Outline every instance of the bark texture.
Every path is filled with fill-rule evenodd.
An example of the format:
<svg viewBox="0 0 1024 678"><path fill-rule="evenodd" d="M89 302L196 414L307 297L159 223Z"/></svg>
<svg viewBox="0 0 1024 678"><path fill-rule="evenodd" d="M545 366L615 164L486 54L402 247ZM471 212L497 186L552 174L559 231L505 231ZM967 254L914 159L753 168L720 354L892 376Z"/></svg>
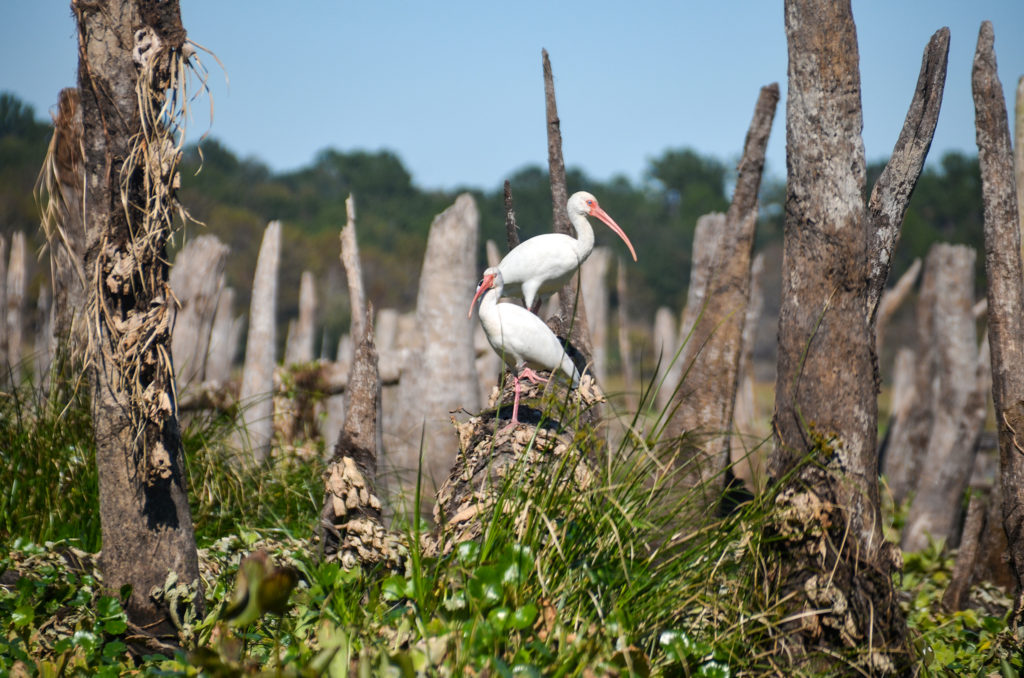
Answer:
<svg viewBox="0 0 1024 678"><path fill-rule="evenodd" d="M676 320L672 310L666 307L659 307L656 312L652 332L654 352L653 356L657 363L654 383L657 390L654 401L657 411L663 411L671 400L675 385L671 376L676 354L679 344L676 332Z"/></svg>
<svg viewBox="0 0 1024 678"><path fill-rule="evenodd" d="M902 548L916 552L927 547L929 537L950 540L963 514L954 508L959 506L968 483L985 415L988 388L979 388L977 343L972 307L974 303L973 280L976 255L974 249L961 245L936 244L929 253L928 266L936 275L935 304L930 331L932 349L929 353L930 392L925 397L931 401L932 423L926 447L917 453L923 456L915 482L915 494L903 533ZM981 379L981 386L988 387L988 379Z"/></svg>
<svg viewBox="0 0 1024 678"><path fill-rule="evenodd" d="M206 367L213 325L224 284L224 272L229 248L212 235L202 235L189 241L176 258L174 266L170 274L170 286L177 302L172 339L172 354L174 358L176 377L179 391L206 380Z"/></svg>
<svg viewBox="0 0 1024 678"><path fill-rule="evenodd" d="M241 448L248 451L248 459L261 463L270 455L273 432L274 403L272 397L274 386L276 308L278 275L281 241L281 222L272 220L265 230L257 261L252 290L246 350L239 398L243 407L244 434L248 438L242 442Z"/></svg>
<svg viewBox="0 0 1024 678"><path fill-rule="evenodd" d="M235 293L234 289L222 286L212 326L204 376L207 381L223 384L231 377L231 369L237 356L242 326L241 319L233 316L233 308Z"/></svg>
<svg viewBox="0 0 1024 678"><path fill-rule="evenodd" d="M478 382L474 367L473 321L467 317L477 281L476 261L479 219L476 203L470 195L462 194L453 205L436 217L431 226L420 280L413 341L417 348L409 354L410 362L400 381L400 398L396 445L389 449L392 463L412 484L419 464L421 444L425 487L432 489L443 481L450 468L454 440L449 421L449 412L462 408L473 411L479 408Z"/></svg>
<svg viewBox="0 0 1024 678"><path fill-rule="evenodd" d="M636 380L633 365L628 308L628 294L627 279L624 258L618 257L616 264L617 324L618 328L617 335L626 407L628 412L635 412L638 405L636 391Z"/></svg>
<svg viewBox="0 0 1024 678"><path fill-rule="evenodd" d="M731 205L726 215L712 223L708 252L698 251L695 235L694 270L700 269L704 278L705 297L688 304L683 321L693 327L684 332L689 335L681 360L687 375L683 387L676 393L675 406L662 438L675 446L684 432L697 432L696 447L685 444L679 448L679 461L686 466L686 486L701 487L706 508L716 507L725 487L725 470L729 462L729 437L736 397L743 332L750 293L752 249L758 212L758 196L768 140L779 96L778 84L772 84L761 89L745 142Z"/></svg>
<svg viewBox="0 0 1024 678"><path fill-rule="evenodd" d="M888 323L891 318L907 298L914 287L922 267L922 262L920 258L916 258L913 262L894 285L883 292L878 309L875 326L875 335L876 355L882 356L884 336Z"/></svg>
<svg viewBox="0 0 1024 678"><path fill-rule="evenodd" d="M993 381L993 397L999 436L1003 519L1017 588L1013 623L1019 623L1024 590L1024 441L1024 360L1024 281L1022 273L1020 227L1009 127L1002 86L998 78L992 24L986 21L981 25L972 71L972 86L976 116L976 133L982 181L985 239L985 266L987 277L988 323Z"/></svg>
<svg viewBox="0 0 1024 678"><path fill-rule="evenodd" d="M869 219L872 232L869 246L870 266L867 300L867 315L873 321L886 284L892 257L909 200L919 177L933 137L939 114L947 68L949 44L949 28L942 28L934 34L925 48L915 91L902 129L889 160L875 184L868 202ZM859 81L857 85L859 100Z"/></svg>
<svg viewBox="0 0 1024 678"><path fill-rule="evenodd" d="M344 426L339 433L332 457L324 473L325 497L319 528L321 552L329 560L337 559L344 568L350 569L359 565L380 565L400 571L408 551L399 536L386 531L382 521L382 504L377 492L377 467L381 403L381 386L373 337L372 317L369 313L359 324L365 332L356 350L350 375Z"/></svg>
<svg viewBox="0 0 1024 678"><path fill-rule="evenodd" d="M562 140L553 81L553 74L547 50L542 50L543 71L546 109L548 155L553 211L553 231L577 237L569 219L567 209L568 194L564 161L562 151ZM579 292L579 276L572 276L558 293L559 311L566 334L559 336L567 339L580 355L580 359L576 361L578 365L590 364L594 356L594 346L589 330L585 300Z"/></svg>
<svg viewBox="0 0 1024 678"><path fill-rule="evenodd" d="M606 384L607 370L607 348L609 316L609 296L608 277L611 260L611 250L606 247L595 247L590 256L579 268L579 277L581 293L587 312L587 321L593 349L592 356L592 371L599 383Z"/></svg>
<svg viewBox="0 0 1024 678"><path fill-rule="evenodd" d="M894 500L898 504L906 500L915 487L923 457L921 452L926 449L934 421L933 402L931 395L934 363L932 333L935 326L934 318L937 301L937 284L940 273L932 266L926 266L923 275L916 310L916 343L913 354L909 359L913 367L913 380L907 385L909 392L905 397L906 408L897 410L894 403L894 415L887 438L882 468Z"/></svg>
<svg viewBox="0 0 1024 678"><path fill-rule="evenodd" d="M316 301L315 283L312 273L304 270L300 279L299 302L299 315L293 326L287 338L285 354L285 365L292 365L312 362L313 354L315 331Z"/></svg>
<svg viewBox="0 0 1024 678"><path fill-rule="evenodd" d="M809 454L818 462L792 477L794 498L808 493L807 502L823 501L839 510L828 518L830 530L841 524L842 539L825 546L824 559L802 557L798 549L790 549L784 578L807 610L820 610L826 599L841 600L853 613L837 627L828 624L837 607L801 620L793 644L806 649L822 644L834 648L872 641L872 650L860 660L873 672L898 672L911 666L905 625L889 578L900 562L898 551L882 537L877 480L877 364L874 348L874 321L904 211L930 143L943 83L949 31L939 30L926 48L918 83L901 135L867 205L857 39L849 1L786 0L785 20L789 53L787 113L787 189L774 427L776 442L769 465L769 476L781 480ZM802 525L808 534L819 527L816 519Z"/></svg>
<svg viewBox="0 0 1024 678"><path fill-rule="evenodd" d="M168 609L153 597L172 571L183 584L201 587L174 401L173 370L170 360L170 309L165 246L170 235L178 153L165 126L174 120L160 115L173 60L180 64L189 54L178 3L123 0L98 3L77 0L71 4L78 23L79 49L78 85L82 112L85 177L86 269L89 273L90 373L99 488L104 586L115 593L126 584L133 588L126 607L130 621L153 635L175 631Z"/></svg>

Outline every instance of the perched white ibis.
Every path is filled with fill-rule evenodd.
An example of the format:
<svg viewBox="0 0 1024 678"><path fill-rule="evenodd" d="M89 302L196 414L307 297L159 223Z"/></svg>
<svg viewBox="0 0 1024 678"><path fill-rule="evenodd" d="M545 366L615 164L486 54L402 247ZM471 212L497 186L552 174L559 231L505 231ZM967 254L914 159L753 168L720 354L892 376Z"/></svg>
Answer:
<svg viewBox="0 0 1024 678"><path fill-rule="evenodd" d="M479 311L480 322L491 346L512 370L514 381L514 401L511 422L504 430L515 427L518 423L518 409L520 397L520 379L525 378L535 384L549 381L537 374L530 366L553 372L560 368L570 379L574 388L579 384L580 374L559 340L549 327L535 314L522 307L512 303L498 303L504 288L503 274L500 267L492 267L485 270L469 312L470 317L479 297L483 296Z"/></svg>
<svg viewBox="0 0 1024 678"><path fill-rule="evenodd" d="M570 197L567 204L569 218L577 233L576 238L560 233L547 233L528 239L510 251L499 263L498 267L510 292L520 287L527 308L536 311L535 301L539 302L538 293L549 294L560 289L592 252L594 245L594 234L587 217L592 216L601 220L627 244L635 262L637 257L630 241L618 224L602 209L593 195L581 190Z"/></svg>

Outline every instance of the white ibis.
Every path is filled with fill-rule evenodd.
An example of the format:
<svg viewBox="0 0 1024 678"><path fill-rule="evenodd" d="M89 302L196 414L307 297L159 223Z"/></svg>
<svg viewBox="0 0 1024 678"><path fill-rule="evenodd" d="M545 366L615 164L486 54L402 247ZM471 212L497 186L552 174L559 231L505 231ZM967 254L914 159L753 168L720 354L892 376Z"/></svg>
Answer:
<svg viewBox="0 0 1024 678"><path fill-rule="evenodd" d="M627 244L635 262L637 258L632 245L623 231L611 217L602 209L593 195L581 190L570 197L567 204L569 218L577 233L576 238L560 233L548 233L528 239L510 251L498 265L509 291L520 287L527 307L534 311L538 293L548 294L561 288L577 269L590 255L594 246L594 234L587 217L592 216L602 220Z"/></svg>
<svg viewBox="0 0 1024 678"><path fill-rule="evenodd" d="M514 381L514 401L511 422L504 430L515 427L518 423L518 409L520 397L520 379L525 378L535 384L549 381L537 374L530 366L553 372L560 369L569 377L574 388L579 384L580 374L559 340L549 327L535 314L522 307L512 303L498 303L504 288L503 273L499 267L492 267L485 270L469 312L470 318L478 299L483 295L479 311L480 322L492 347L512 370Z"/></svg>

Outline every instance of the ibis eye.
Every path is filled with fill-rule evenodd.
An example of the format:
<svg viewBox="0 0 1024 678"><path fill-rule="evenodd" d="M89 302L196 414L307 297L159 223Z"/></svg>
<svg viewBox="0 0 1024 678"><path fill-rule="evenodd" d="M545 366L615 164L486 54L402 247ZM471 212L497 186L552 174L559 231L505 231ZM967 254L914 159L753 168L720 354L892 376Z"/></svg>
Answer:
<svg viewBox="0 0 1024 678"><path fill-rule="evenodd" d="M593 206L594 203L593 200L587 200L587 203L585 203L589 206Z"/></svg>

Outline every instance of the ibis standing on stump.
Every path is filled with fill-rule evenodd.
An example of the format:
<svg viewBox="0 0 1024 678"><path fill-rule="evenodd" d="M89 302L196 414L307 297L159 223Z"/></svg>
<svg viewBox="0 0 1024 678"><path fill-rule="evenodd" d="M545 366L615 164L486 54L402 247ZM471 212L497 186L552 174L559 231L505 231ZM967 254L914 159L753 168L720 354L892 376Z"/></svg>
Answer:
<svg viewBox="0 0 1024 678"><path fill-rule="evenodd" d="M535 384L549 381L537 374L532 367L554 372L560 369L570 378L573 388L579 385L580 373L554 333L537 315L514 303L498 303L504 288L503 273L500 266L486 269L470 308L469 316L482 294L479 311L479 318L489 343L512 371L514 382L514 400L511 422L502 430L507 430L518 425L518 411L520 396L520 379L525 378Z"/></svg>
<svg viewBox="0 0 1024 678"><path fill-rule="evenodd" d="M594 232L588 221L589 216L596 217L606 224L627 244L635 262L637 257L628 237L612 218L602 209L593 195L583 190L572 195L567 202L567 212L577 234L576 238L560 233L547 233L528 239L510 251L497 266L510 292L515 288L521 288L526 307L535 312L539 306L538 293L549 294L561 288L589 256L594 248Z"/></svg>

